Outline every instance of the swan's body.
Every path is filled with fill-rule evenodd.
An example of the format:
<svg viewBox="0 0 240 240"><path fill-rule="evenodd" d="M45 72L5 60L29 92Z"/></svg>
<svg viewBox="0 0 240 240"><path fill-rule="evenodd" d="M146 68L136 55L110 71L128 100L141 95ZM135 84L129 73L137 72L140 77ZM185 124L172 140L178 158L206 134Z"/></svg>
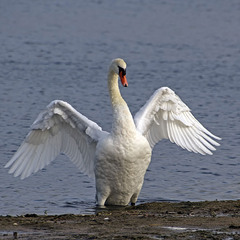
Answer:
<svg viewBox="0 0 240 240"><path fill-rule="evenodd" d="M96 185L96 199L98 205L127 205L128 203L135 204L143 184L144 176L150 162L152 149L157 142L164 138L176 143L187 150L204 154L212 154L210 150L216 150L212 145L220 145L211 138L220 139L209 132L194 118L189 109L173 91L167 87L158 89L147 102L133 118L125 101L121 96L118 85L118 76L120 76L123 85L127 87L126 74L126 63L121 59L114 59L110 66L108 76L108 87L113 110L113 120L111 133L105 132L96 124L78 112L67 103L59 100L56 100L49 104L46 110L41 113L32 125L32 129L18 150L13 157L5 166L10 168L9 173L14 173L14 176L21 176L21 179L28 177L31 173L36 172L41 169L52 161L62 152L66 154L79 168L82 172L95 177Z"/></svg>

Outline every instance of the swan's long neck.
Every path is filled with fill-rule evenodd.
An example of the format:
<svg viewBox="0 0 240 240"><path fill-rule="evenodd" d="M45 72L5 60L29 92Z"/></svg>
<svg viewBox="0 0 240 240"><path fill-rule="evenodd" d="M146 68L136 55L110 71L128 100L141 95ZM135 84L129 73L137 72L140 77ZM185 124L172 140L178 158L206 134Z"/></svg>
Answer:
<svg viewBox="0 0 240 240"><path fill-rule="evenodd" d="M135 125L133 119L126 102L125 101L122 97L119 89L118 82L118 75L112 71L109 71L108 78L108 84L110 99L112 104L113 114L112 132L117 135L126 133L127 134L135 133Z"/></svg>
<svg viewBox="0 0 240 240"><path fill-rule="evenodd" d="M111 102L113 107L117 105L124 104L126 105L126 103L122 97L119 89L118 82L118 75L112 71L109 71L108 78L108 86L110 98Z"/></svg>

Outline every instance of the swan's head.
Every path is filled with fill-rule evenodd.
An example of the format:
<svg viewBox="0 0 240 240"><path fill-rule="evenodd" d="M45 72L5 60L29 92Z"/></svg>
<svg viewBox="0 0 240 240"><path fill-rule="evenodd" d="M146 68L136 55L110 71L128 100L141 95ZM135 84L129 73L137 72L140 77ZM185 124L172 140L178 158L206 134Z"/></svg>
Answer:
<svg viewBox="0 0 240 240"><path fill-rule="evenodd" d="M126 66L127 66L124 60L120 58L116 58L118 59L114 59L111 63L110 67L110 71L112 71L116 74L118 74L121 80L122 85L125 87L129 86L128 85L126 77Z"/></svg>

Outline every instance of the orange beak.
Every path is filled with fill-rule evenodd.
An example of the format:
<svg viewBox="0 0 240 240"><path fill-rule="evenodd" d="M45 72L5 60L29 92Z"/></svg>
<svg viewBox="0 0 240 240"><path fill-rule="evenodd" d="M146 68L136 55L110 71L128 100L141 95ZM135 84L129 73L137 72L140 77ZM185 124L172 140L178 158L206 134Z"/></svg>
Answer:
<svg viewBox="0 0 240 240"><path fill-rule="evenodd" d="M126 77L127 76L122 74L124 73L120 72L119 75L119 76L121 80L121 82L124 87L128 87L128 83Z"/></svg>

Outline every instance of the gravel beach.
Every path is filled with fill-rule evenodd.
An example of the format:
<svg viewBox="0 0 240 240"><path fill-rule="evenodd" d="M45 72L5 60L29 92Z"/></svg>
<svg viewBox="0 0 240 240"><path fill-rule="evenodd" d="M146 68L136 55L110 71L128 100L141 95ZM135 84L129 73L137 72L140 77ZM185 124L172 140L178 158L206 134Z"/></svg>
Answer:
<svg viewBox="0 0 240 240"><path fill-rule="evenodd" d="M167 202L156 202L142 204L132 207L96 209L96 213L91 215L76 215L72 214L60 215L44 216L33 214L27 214L23 216L0 216L0 239L82 239L230 239L240 239L240 200L236 201L216 201L171 203Z"/></svg>

